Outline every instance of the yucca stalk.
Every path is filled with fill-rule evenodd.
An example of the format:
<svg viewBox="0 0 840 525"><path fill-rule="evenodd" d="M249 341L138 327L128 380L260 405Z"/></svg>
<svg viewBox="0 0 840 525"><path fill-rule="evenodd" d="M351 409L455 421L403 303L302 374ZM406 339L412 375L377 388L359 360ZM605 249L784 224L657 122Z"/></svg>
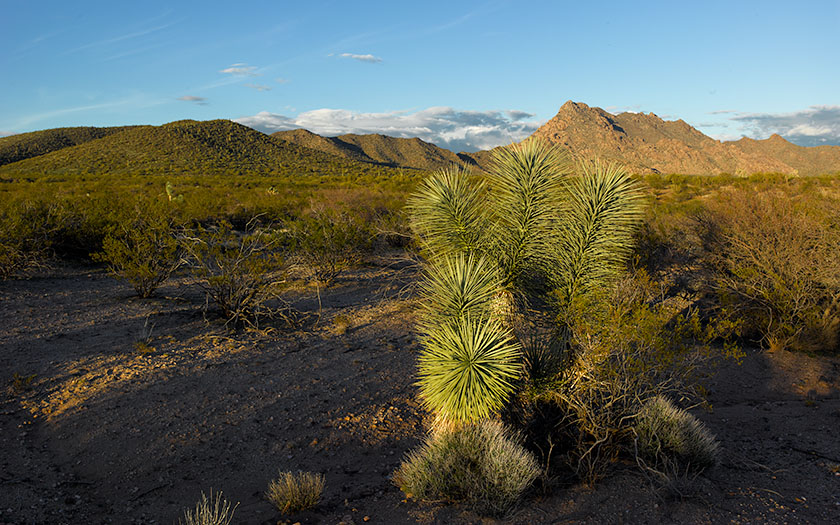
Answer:
<svg viewBox="0 0 840 525"><path fill-rule="evenodd" d="M562 299L566 304L579 294L603 284L618 273L632 249L633 234L643 218L644 202L640 186L622 166L595 161L592 165L580 164L580 175L570 179L567 190L567 199L560 228L559 241L554 247L555 272Z"/></svg>
<svg viewBox="0 0 840 525"><path fill-rule="evenodd" d="M513 390L512 381L519 376L521 352L518 345L507 330L496 320L485 318L475 318L468 315L430 329L422 341L424 348L419 360L419 384L422 397L426 406L446 419L456 421L474 421L486 418L501 409Z"/></svg>
<svg viewBox="0 0 840 525"><path fill-rule="evenodd" d="M422 183L417 192L410 197L407 204L411 226L428 258L473 252L482 247L487 224L484 202L484 185L481 181L472 179L466 169L449 168L436 172Z"/></svg>
<svg viewBox="0 0 840 525"><path fill-rule="evenodd" d="M544 269L554 239L555 225L558 219L563 196L565 179L572 171L572 164L568 155L565 151L538 139L532 139L523 143L498 150L494 155L490 172L487 177L490 190L490 198L487 203L495 219L494 235L495 247L494 253L498 258L507 284L512 284L525 272Z"/></svg>
<svg viewBox="0 0 840 525"><path fill-rule="evenodd" d="M441 257L433 261L427 266L421 286L421 318L423 326L430 327L467 315L476 318L492 316L503 289L503 284L495 263L481 256L458 254L454 256Z"/></svg>

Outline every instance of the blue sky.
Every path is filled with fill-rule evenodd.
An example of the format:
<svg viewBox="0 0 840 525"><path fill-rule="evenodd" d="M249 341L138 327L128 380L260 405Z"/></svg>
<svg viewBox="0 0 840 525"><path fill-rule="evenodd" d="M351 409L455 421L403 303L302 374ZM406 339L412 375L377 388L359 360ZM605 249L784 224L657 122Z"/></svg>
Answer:
<svg viewBox="0 0 840 525"><path fill-rule="evenodd" d="M553 115L567 99L613 111L652 112L666 119L682 119L715 138L766 137L775 132L802 145L840 143L840 1L575 2L453 1L396 2L333 1L195 2L36 2L0 0L0 135L57 127L91 125L158 124L183 119L233 119L267 132L301 126L322 134L373 133L420 137L455 150L484 148L521 139Z"/></svg>

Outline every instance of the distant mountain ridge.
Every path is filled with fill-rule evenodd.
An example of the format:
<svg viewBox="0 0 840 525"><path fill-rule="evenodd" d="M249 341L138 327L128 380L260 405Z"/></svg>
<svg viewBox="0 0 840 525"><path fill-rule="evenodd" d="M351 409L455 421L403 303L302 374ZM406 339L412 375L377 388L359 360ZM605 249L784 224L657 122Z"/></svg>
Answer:
<svg viewBox="0 0 840 525"><path fill-rule="evenodd" d="M42 155L104 137L140 126L120 126L118 127L79 127L57 128L13 135L0 139L0 166Z"/></svg>
<svg viewBox="0 0 840 525"><path fill-rule="evenodd" d="M565 147L576 157L586 159L596 157L625 164L632 171L639 173L715 174L726 173L745 175L761 172L772 172L803 175L815 175L840 171L840 146L803 147L795 145L776 135L764 140L743 138L732 142L720 142L705 135L681 120L665 121L651 113L623 113L613 115L599 108L568 101L560 109L556 115L531 135Z"/></svg>
<svg viewBox="0 0 840 525"><path fill-rule="evenodd" d="M324 137L303 129L275 132L271 136L293 143L319 150L331 154L355 160L395 167L413 168L424 170L434 170L463 163L474 164L469 154L461 153L457 154L417 138L399 138L378 134L359 135L355 134L347 134L335 137Z"/></svg>
<svg viewBox="0 0 840 525"><path fill-rule="evenodd" d="M395 173L393 169L432 170L464 164L488 169L493 150L457 154L417 138L399 138L376 134L324 137L303 129L266 134L228 120L198 121L184 120L158 126L128 126L108 128L58 128L0 138L0 175L98 173L290 174ZM730 142L720 142L705 135L682 120L666 121L651 113L623 113L613 115L599 108L568 101L559 110L557 114L525 140L537 137L565 147L578 159L598 158L620 162L636 173L671 173L703 175L725 173L744 175L761 172L812 175L840 172L840 146L803 147L795 145L776 135L764 140L744 138Z"/></svg>

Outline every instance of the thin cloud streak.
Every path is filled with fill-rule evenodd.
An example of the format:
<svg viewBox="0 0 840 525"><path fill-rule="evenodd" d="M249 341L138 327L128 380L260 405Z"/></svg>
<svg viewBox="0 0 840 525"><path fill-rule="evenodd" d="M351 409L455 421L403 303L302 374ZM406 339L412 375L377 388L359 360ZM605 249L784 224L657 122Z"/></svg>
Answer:
<svg viewBox="0 0 840 525"><path fill-rule="evenodd" d="M112 38L89 43L66 51L60 55L66 55L93 48L111 44L144 36L155 32L160 31L173 25L172 23L168 23L162 25L139 31L122 35Z"/></svg>

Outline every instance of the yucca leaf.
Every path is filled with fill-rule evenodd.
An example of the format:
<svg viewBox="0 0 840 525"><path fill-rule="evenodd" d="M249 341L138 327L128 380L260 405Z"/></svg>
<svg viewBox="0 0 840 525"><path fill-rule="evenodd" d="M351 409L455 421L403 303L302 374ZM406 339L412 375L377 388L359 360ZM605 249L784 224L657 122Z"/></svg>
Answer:
<svg viewBox="0 0 840 525"><path fill-rule="evenodd" d="M633 234L643 218L644 202L640 186L623 167L616 164L605 164L597 160L592 166L581 164L581 174L569 180L567 199L560 228L560 234L554 250L555 271L564 300L569 301L577 294L603 283L616 274L632 249Z"/></svg>
<svg viewBox="0 0 840 525"><path fill-rule="evenodd" d="M564 150L538 139L533 139L523 143L497 150L492 160L491 170L487 177L490 190L490 198L487 204L492 212L495 220L494 236L495 244L495 253L505 274L506 282L511 283L529 269L543 267L554 237L555 226L563 196L565 179L572 171L572 165L568 155Z"/></svg>
<svg viewBox="0 0 840 525"><path fill-rule="evenodd" d="M503 289L503 284L495 263L481 256L461 254L453 256L440 257L427 266L421 286L421 318L426 326L469 315L474 318L491 316L494 302L498 299Z"/></svg>
<svg viewBox="0 0 840 525"><path fill-rule="evenodd" d="M419 358L419 384L422 396L427 407L449 419L463 421L472 421L485 418L500 409L513 390L512 382L519 374L521 353L518 345L498 321L465 316L433 328L423 339L424 349Z"/></svg>
<svg viewBox="0 0 840 525"><path fill-rule="evenodd" d="M484 204L484 185L481 181L472 179L466 169L449 168L439 171L424 180L417 192L410 197L406 206L410 217L410 223L428 257L442 256L477 251L482 245L487 223L487 217Z"/></svg>

